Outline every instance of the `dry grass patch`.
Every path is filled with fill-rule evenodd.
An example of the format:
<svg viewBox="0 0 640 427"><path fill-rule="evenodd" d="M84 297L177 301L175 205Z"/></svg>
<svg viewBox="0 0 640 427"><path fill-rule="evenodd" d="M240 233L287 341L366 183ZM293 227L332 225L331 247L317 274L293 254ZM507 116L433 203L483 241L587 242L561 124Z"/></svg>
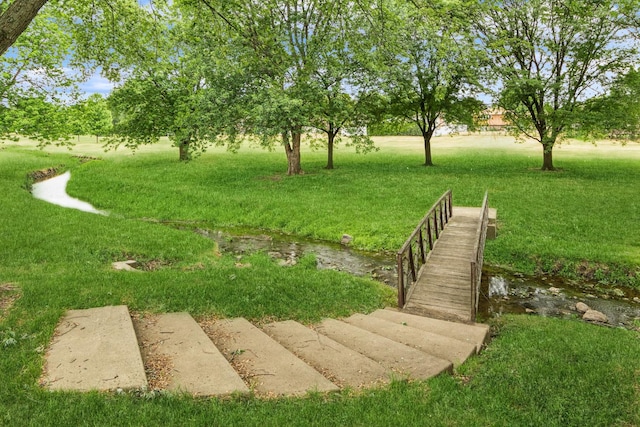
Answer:
<svg viewBox="0 0 640 427"><path fill-rule="evenodd" d="M4 319L8 313L12 308L21 295L20 289L18 285L14 283L5 283L0 285L0 321Z"/></svg>

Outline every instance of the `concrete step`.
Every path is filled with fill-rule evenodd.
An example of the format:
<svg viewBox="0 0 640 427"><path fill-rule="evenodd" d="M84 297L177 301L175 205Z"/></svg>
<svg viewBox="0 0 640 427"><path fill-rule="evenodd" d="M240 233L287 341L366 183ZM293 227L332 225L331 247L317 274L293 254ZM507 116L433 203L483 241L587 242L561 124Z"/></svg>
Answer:
<svg viewBox="0 0 640 427"><path fill-rule="evenodd" d="M405 323L397 323L380 318L361 314L355 314L343 321L350 324L414 348L442 359L452 362L456 367L465 362L467 358L474 354L476 351L475 345L446 336L426 331L409 326Z"/></svg>
<svg viewBox="0 0 640 427"><path fill-rule="evenodd" d="M424 379L432 377L446 371L451 372L452 368L451 362L428 354L421 351L344 322L333 319L325 319L315 328L322 334L352 349L357 351L374 360L401 377L408 377L416 379Z"/></svg>
<svg viewBox="0 0 640 427"><path fill-rule="evenodd" d="M489 336L489 325L475 323L471 324L460 323L403 313L392 309L380 309L370 314L371 317L375 317L425 331L447 336L474 345L477 353L479 352Z"/></svg>
<svg viewBox="0 0 640 427"><path fill-rule="evenodd" d="M270 396L289 395L302 395L309 391L317 391L322 392L338 390L338 387L275 341L263 332L243 318L219 320L209 327L209 336L226 357L257 393Z"/></svg>
<svg viewBox="0 0 640 427"><path fill-rule="evenodd" d="M131 389L145 388L147 384L144 368L132 322L126 306L108 306L81 310L68 310L56 329L53 340L46 355L47 360L42 382L47 387L54 390L73 390L77 391Z"/></svg>
<svg viewBox="0 0 640 427"><path fill-rule="evenodd" d="M249 389L239 376L197 323L188 313L169 313L149 316L135 320L135 325L148 374L157 365L165 372L155 372L162 387L169 390L186 392L199 396L209 396L228 395L234 393L248 393ZM153 384L151 377L149 382Z"/></svg>
<svg viewBox="0 0 640 427"><path fill-rule="evenodd" d="M263 331L300 358L337 384L357 388L368 387L389 382L390 376L386 369L381 365L373 360L295 321L285 321L269 324L263 327Z"/></svg>

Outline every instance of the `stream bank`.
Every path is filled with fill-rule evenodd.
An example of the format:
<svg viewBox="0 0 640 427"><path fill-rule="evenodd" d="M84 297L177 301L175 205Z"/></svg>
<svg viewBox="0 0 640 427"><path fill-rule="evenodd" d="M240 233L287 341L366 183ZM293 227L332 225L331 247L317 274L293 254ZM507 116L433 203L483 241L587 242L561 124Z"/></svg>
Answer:
<svg viewBox="0 0 640 427"><path fill-rule="evenodd" d="M552 276L533 277L490 266L484 266L478 320L483 321L506 314L532 314L555 317L578 317L583 315L575 307L580 301L593 309L606 315L608 325L640 328L640 292L625 288L612 287L600 288L596 283L570 280ZM246 229L235 229L215 230L201 223L196 226L187 227L183 224L172 223L167 225L189 229L216 242L222 252L231 253L239 257L252 252L263 251L276 260L283 266L295 265L299 258L307 254L315 254L318 269L332 269L346 272L354 275L368 277L395 288L397 281L395 253L375 253L357 250L337 243L310 240L284 234Z"/></svg>
<svg viewBox="0 0 640 427"><path fill-rule="evenodd" d="M556 277L531 277L501 269L484 266L478 317L480 321L510 313L520 314L524 313L558 317L575 317L580 314L576 309L576 304L583 303L607 316L606 323L612 326L640 328L640 292L624 288L611 287L599 288L596 283L571 281ZM319 269L333 269L359 276L368 277L395 288L397 281L395 253L373 253L354 249L345 244L307 239L275 232L243 228L221 230L206 223L176 222L158 222L171 227L191 230L216 242L220 250L241 257L245 254L263 250L284 267L295 265L303 255L314 254ZM56 205L104 215L109 213L96 209L88 203L71 197L66 193L66 185L72 175L68 172L33 185L33 196Z"/></svg>

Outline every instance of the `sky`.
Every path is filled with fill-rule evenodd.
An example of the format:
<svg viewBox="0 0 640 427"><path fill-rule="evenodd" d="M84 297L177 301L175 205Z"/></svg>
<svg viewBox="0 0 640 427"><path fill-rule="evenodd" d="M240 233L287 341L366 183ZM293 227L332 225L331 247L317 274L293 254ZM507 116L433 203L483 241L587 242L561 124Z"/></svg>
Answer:
<svg viewBox="0 0 640 427"><path fill-rule="evenodd" d="M85 82L80 85L80 89L87 97L92 94L97 93L101 94L106 97L112 90L115 85L100 75L98 71Z"/></svg>

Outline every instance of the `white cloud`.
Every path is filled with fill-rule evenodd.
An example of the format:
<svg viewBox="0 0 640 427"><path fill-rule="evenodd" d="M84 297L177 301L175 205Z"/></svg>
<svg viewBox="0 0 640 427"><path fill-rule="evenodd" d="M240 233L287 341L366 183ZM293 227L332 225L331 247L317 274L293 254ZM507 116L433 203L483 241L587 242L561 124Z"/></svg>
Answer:
<svg viewBox="0 0 640 427"><path fill-rule="evenodd" d="M110 94L114 87L114 83L111 82L97 73L95 73L85 82L80 85L80 89L87 97L92 94L97 93L104 95Z"/></svg>

